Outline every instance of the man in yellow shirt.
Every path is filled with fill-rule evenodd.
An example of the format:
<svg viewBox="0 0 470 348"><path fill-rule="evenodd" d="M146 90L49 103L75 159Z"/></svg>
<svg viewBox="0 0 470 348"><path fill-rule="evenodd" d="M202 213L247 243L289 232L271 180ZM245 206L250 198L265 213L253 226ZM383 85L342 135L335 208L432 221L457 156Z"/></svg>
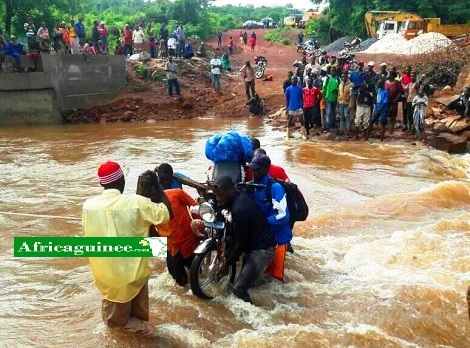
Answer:
<svg viewBox="0 0 470 348"><path fill-rule="evenodd" d="M98 170L100 183L104 190L101 195L86 200L83 206L82 224L85 237L149 237L149 226L168 222L172 213L170 204L161 187L156 183L155 187L158 192L158 201L163 203L154 203L148 198L135 194L123 195L125 180L121 167L116 162L105 162ZM96 285L104 297L102 301L102 319L107 326L113 328L119 328L129 331L155 335L155 328L148 323L149 311L148 281L151 271L148 258L136 257L96 257L89 259Z"/></svg>

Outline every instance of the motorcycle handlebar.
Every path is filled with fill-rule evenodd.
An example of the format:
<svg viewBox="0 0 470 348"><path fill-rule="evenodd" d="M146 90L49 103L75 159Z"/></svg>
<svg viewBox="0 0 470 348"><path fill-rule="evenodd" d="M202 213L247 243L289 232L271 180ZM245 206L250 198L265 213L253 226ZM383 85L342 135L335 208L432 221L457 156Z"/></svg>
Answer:
<svg viewBox="0 0 470 348"><path fill-rule="evenodd" d="M251 182L240 182L236 184L237 189L244 188L253 188L251 189L259 188L263 188L267 186L263 184L259 184Z"/></svg>

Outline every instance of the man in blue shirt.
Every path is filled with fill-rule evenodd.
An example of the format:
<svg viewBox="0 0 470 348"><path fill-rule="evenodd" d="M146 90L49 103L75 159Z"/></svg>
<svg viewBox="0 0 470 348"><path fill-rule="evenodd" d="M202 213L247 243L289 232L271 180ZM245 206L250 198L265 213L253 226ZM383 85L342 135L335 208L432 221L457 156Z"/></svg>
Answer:
<svg viewBox="0 0 470 348"><path fill-rule="evenodd" d="M367 140L372 129L374 123L378 123L380 119L381 129L381 135L380 140L383 141L386 127L387 123L388 112L389 106L388 92L385 88L385 80L378 80L378 87L376 93L375 102L373 115L366 133L366 138Z"/></svg>
<svg viewBox="0 0 470 348"><path fill-rule="evenodd" d="M15 62L16 66L16 68L19 68L20 60L19 56L21 55L25 55L24 47L21 43L17 42L17 40L15 36L11 36L10 42L6 45L4 46L5 54L8 55L12 56Z"/></svg>
<svg viewBox="0 0 470 348"><path fill-rule="evenodd" d="M75 23L75 28L76 34L80 41L81 40L85 40L86 38L85 28L82 22L83 22L83 18L79 18L77 23Z"/></svg>
<svg viewBox="0 0 470 348"><path fill-rule="evenodd" d="M287 246L290 242L293 235L289 222L290 218L290 214L288 209L286 193L283 187L278 182L272 182L272 178L268 174L269 168L271 164L270 158L266 155L261 155L254 158L248 166L252 169L255 183L265 185L264 187L255 188L254 196L257 203L265 215L278 244L276 251L275 261L277 264L272 267L268 267L268 273L277 278L283 281L284 273L284 263ZM267 189L271 188L271 200L268 201Z"/></svg>
<svg viewBox="0 0 470 348"><path fill-rule="evenodd" d="M358 62L358 68L350 73L350 81L354 84L353 93L351 94L350 105L350 116L352 121L354 122L356 114L356 108L357 98L359 93L359 89L360 85L364 82L366 73L365 74L364 67L364 62L360 61L362 62Z"/></svg>
<svg viewBox="0 0 470 348"><path fill-rule="evenodd" d="M292 85L286 88L285 95L286 101L285 103L287 111L288 119L286 139L287 141L292 135L292 128L295 124L295 116L299 116L301 124L301 134L303 139L306 139L306 134L304 121L304 117L302 105L302 97L303 99L302 87L298 85L298 77L294 76L292 79Z"/></svg>

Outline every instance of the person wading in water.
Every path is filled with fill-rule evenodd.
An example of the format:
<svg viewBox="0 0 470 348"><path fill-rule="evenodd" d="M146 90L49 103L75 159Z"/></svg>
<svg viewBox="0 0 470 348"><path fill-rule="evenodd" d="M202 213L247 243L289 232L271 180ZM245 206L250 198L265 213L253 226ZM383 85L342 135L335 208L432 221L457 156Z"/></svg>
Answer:
<svg viewBox="0 0 470 348"><path fill-rule="evenodd" d="M157 182L156 174L150 170L143 174L153 173L153 181L147 186L152 188L154 196L159 203L154 203L150 199L138 194L124 194L125 180L120 164L113 162L107 162L99 167L98 172L99 181L104 190L101 195L86 200L83 205L82 223L84 235L88 237L148 237L150 227L168 222L172 216L171 206L161 187ZM155 326L148 323L149 317L149 305L148 282L151 271L148 257L92 257L89 259L95 283L103 296L101 314L104 322L108 327L155 336Z"/></svg>

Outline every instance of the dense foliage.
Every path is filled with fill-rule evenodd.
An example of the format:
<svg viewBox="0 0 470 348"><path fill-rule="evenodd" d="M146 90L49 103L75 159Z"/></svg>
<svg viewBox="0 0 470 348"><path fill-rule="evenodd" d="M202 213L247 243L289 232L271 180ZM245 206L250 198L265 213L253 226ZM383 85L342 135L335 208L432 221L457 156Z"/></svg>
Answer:
<svg viewBox="0 0 470 348"><path fill-rule="evenodd" d="M222 7L212 7L209 0L64 0L0 0L0 26L8 33L24 36L23 24L30 15L37 28L43 20L51 29L55 22L69 22L71 18L83 17L87 31L91 34L92 22L97 19L106 23L111 35L111 41L119 36L120 30L126 23L131 25L142 24L146 27L149 23L157 32L162 23L166 23L170 32L175 29L177 22L185 23L186 34L204 39L219 30L240 27L245 20L259 20L268 16L276 22L281 22L286 15L300 12L289 4L283 7L262 7L256 8L252 5L242 6L227 5ZM403 0L330 0L330 7L322 18L309 22L307 29L308 36L314 31L321 43L328 43L344 35L365 37L364 14L371 10L398 10L416 13L424 17L440 17L443 23L461 23L470 22L470 0L419 0L415 1ZM280 37L271 39L280 41ZM318 3L322 0L311 0Z"/></svg>
<svg viewBox="0 0 470 348"><path fill-rule="evenodd" d="M376 10L391 10L415 13L423 17L436 17L441 18L443 24L458 23L470 23L470 0L419 0L415 1L403 0L330 0L330 4L329 8L325 13L326 18L316 19L313 23L309 23L308 32L315 30L321 42L331 42L342 36L355 36L366 37L366 32L364 22L364 16L367 11ZM320 3L322 0L311 0L315 3Z"/></svg>
<svg viewBox="0 0 470 348"><path fill-rule="evenodd" d="M175 29L178 22L182 22L188 35L205 39L217 31L232 28L239 28L244 21L249 20L259 21L263 18L270 17L276 22L282 22L283 18L294 12L301 12L290 5L283 7L262 7L256 8L252 5L242 6L235 6L229 5L221 7L211 7L207 0L162 0L156 1L138 0L0 0L0 13L6 14L0 18L0 27L4 27L6 32L20 36L24 36L23 27L27 16L31 16L37 28L43 20L51 29L54 23L64 21L68 24L71 18L76 20L83 16L86 29L91 35L92 24L94 20L104 21L110 30L112 36L118 36L120 28L127 24L133 25L142 24L146 27L149 23L157 32L162 23L166 23L170 32Z"/></svg>

